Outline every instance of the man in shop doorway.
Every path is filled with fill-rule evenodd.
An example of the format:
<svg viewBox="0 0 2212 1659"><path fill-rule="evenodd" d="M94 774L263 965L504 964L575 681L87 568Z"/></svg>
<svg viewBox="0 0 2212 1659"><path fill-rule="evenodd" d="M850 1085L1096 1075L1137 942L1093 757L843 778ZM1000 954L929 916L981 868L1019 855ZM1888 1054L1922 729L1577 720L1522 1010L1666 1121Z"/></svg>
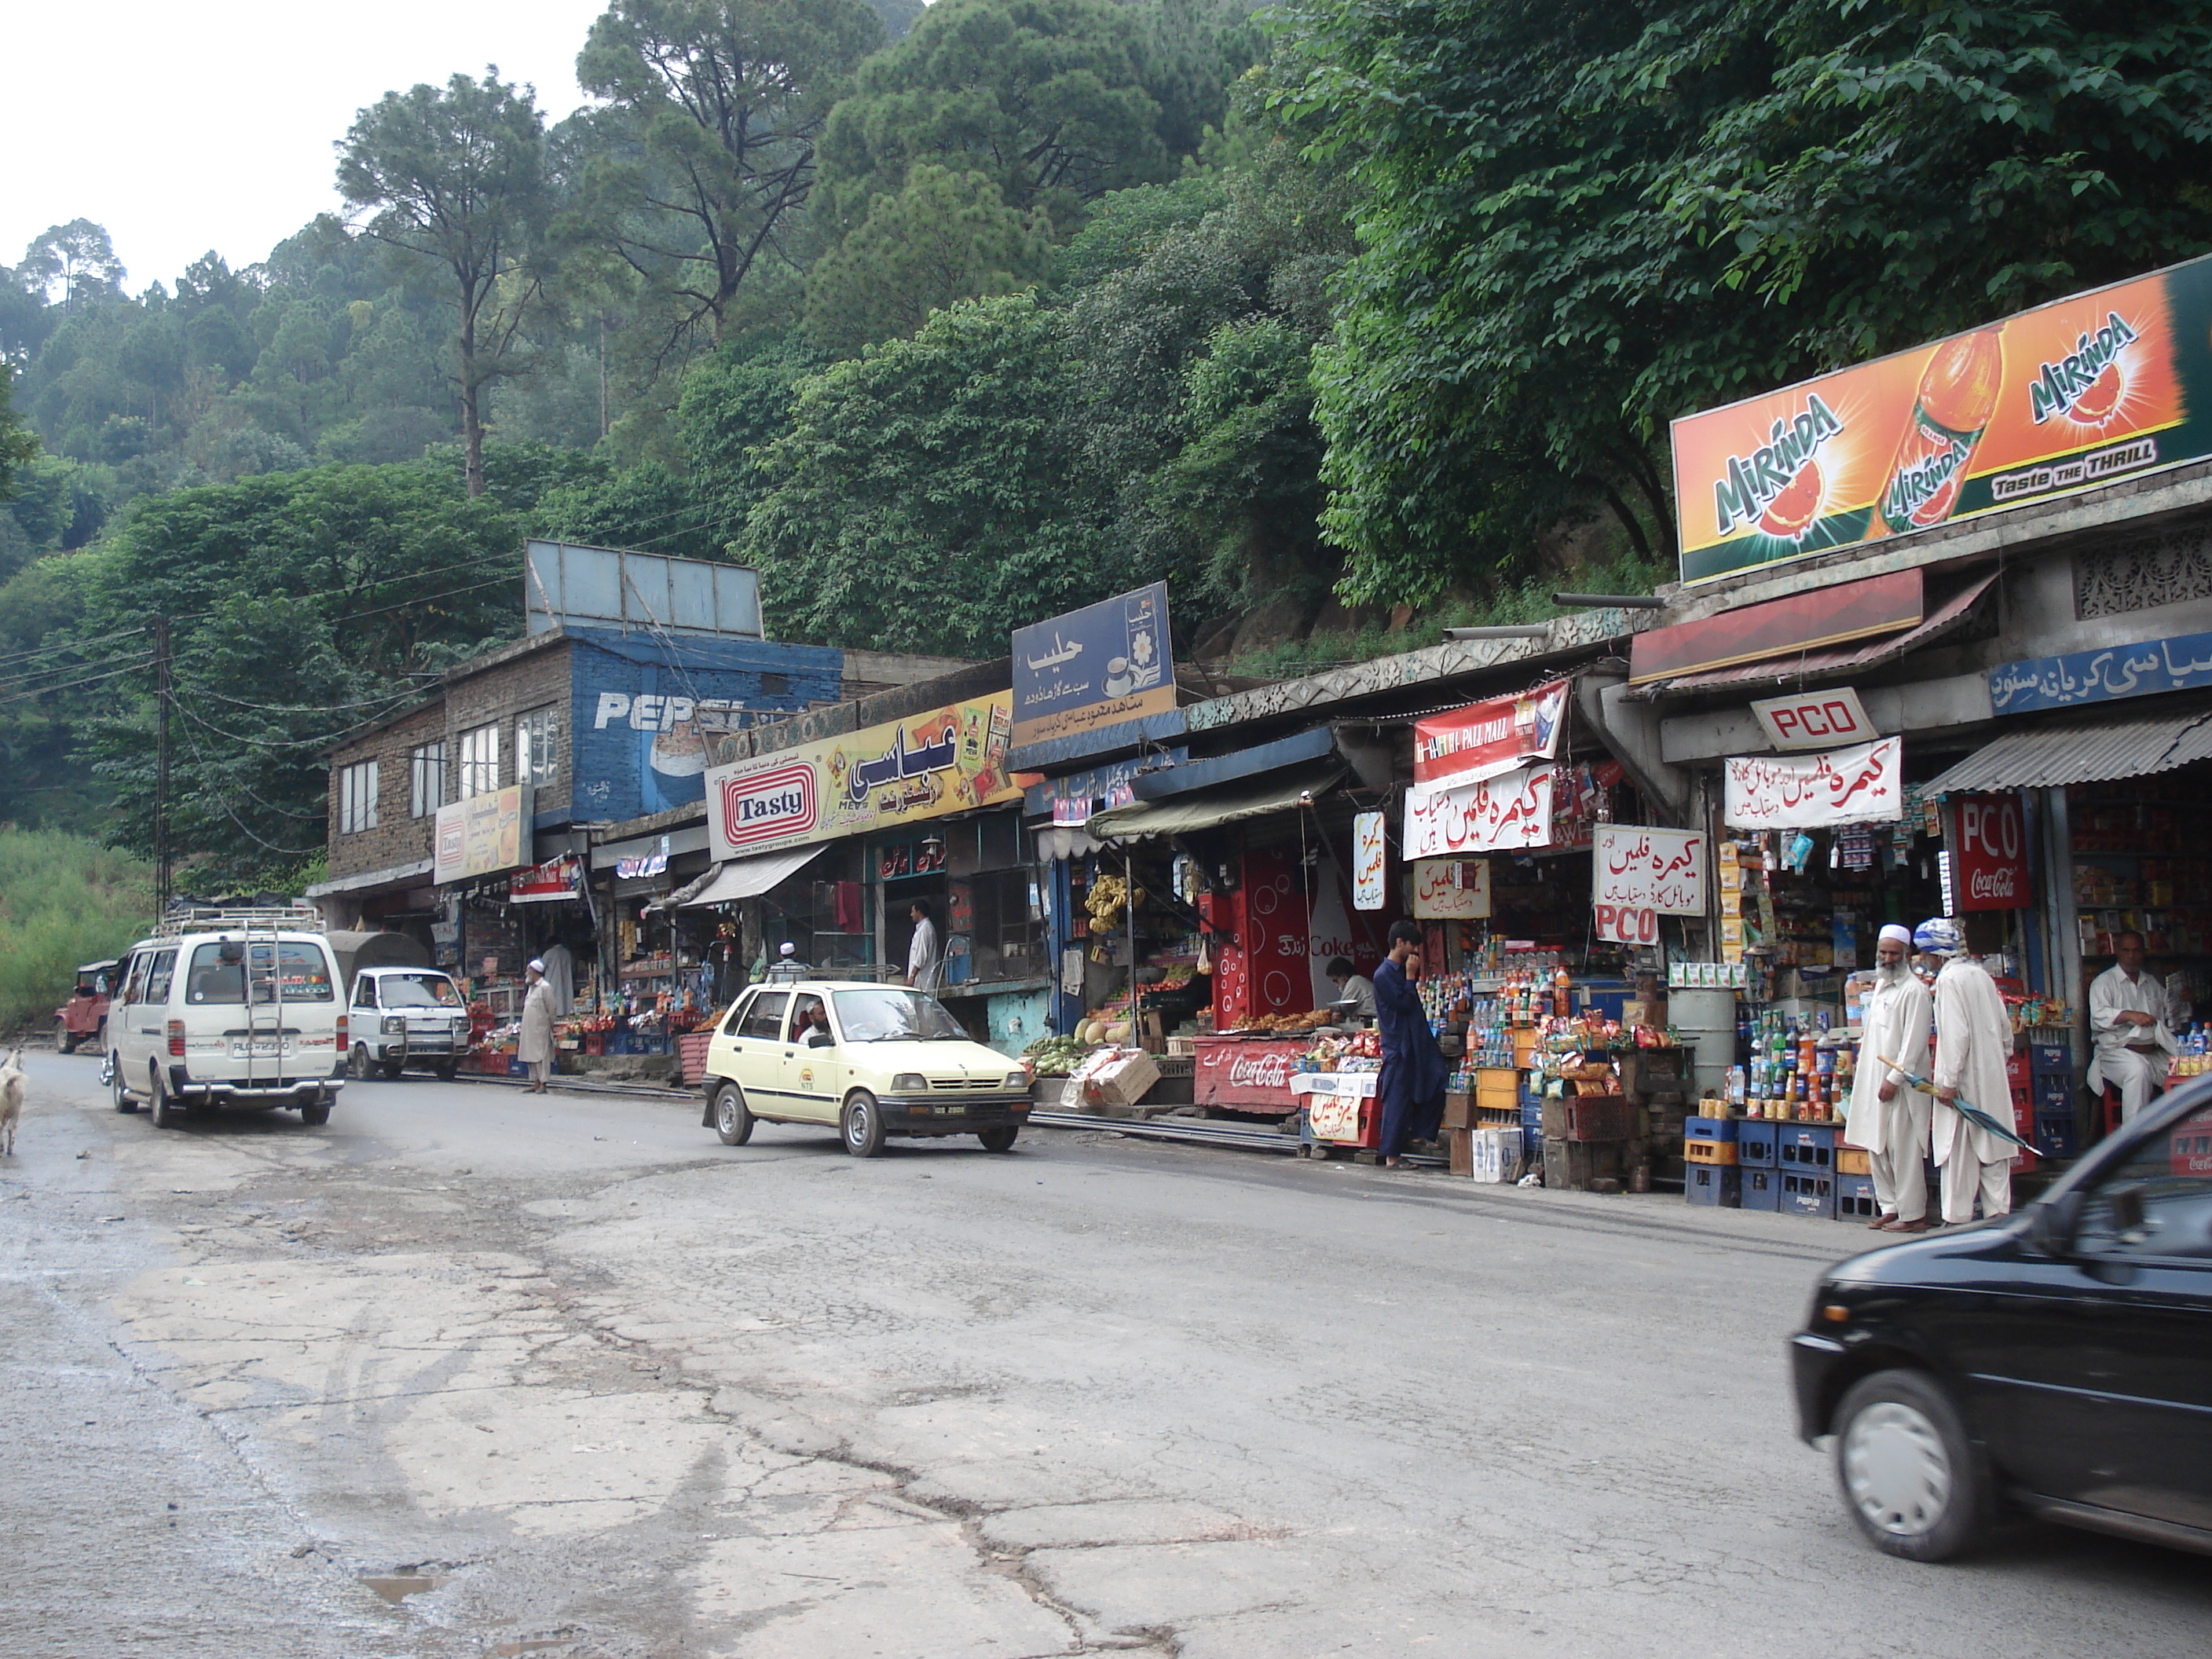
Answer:
<svg viewBox="0 0 2212 1659"><path fill-rule="evenodd" d="M1377 1082L1377 1099L1381 1115L1379 1148L1386 1167L1403 1168L1407 1146L1416 1142L1433 1142L1440 1129L1449 1070L1412 978L1420 972L1421 931L1413 922L1394 922L1389 934L1389 953L1372 980L1382 1063Z"/></svg>
<svg viewBox="0 0 2212 1659"><path fill-rule="evenodd" d="M1332 959L1326 966L1325 974L1335 987L1339 1001L1351 1001L1355 1005L1349 1012L1352 1017L1373 1020L1377 1013L1375 988L1372 981L1356 973L1353 963L1341 957Z"/></svg>
<svg viewBox="0 0 2212 1659"><path fill-rule="evenodd" d="M913 924L907 967L908 984L918 990L934 993L939 983L943 949L929 905L925 901L915 900L908 909Z"/></svg>
<svg viewBox="0 0 2212 1659"><path fill-rule="evenodd" d="M2092 1091L2100 1093L2108 1084L2119 1089L2123 1121L2131 1121L2164 1085L2170 1056L2179 1049L2170 1028L2168 997L2160 979L2145 971L2145 942L2140 933L2123 932L2116 941L2116 964L2094 978L2089 991L2089 1018L2095 1049L2087 1079Z"/></svg>
<svg viewBox="0 0 2212 1659"><path fill-rule="evenodd" d="M1901 925L1889 924L1878 935L1874 985L1862 1001L1861 1041L1844 1132L1850 1145L1869 1152L1879 1213L1870 1224L1875 1229L1919 1233L1928 1228L1924 1160L1930 1140L1931 1100L1906 1080L1908 1071L1925 1066L1933 1014L1932 994L1906 964L1914 936ZM1880 1055L1899 1062L1904 1070L1881 1064Z"/></svg>
<svg viewBox="0 0 2212 1659"><path fill-rule="evenodd" d="M767 969L763 978L769 983L793 982L807 977L810 965L797 957L794 943L787 940L779 945L775 962Z"/></svg>
<svg viewBox="0 0 2212 1659"><path fill-rule="evenodd" d="M1933 991L1936 1042L1932 1079L1936 1086L1931 1129L1935 1158L1940 1169L1942 1220L1948 1226L1971 1222L1978 1197L1985 1219L2010 1212L2011 1144L1965 1117L1953 1104L1961 1098L2002 1123L2012 1112L2007 1062L2013 1047L2013 1030L1996 984L1955 922L1935 917L1915 930L1915 943L1923 953L1944 962ZM1985 925L1983 915L1967 919L1977 928Z"/></svg>

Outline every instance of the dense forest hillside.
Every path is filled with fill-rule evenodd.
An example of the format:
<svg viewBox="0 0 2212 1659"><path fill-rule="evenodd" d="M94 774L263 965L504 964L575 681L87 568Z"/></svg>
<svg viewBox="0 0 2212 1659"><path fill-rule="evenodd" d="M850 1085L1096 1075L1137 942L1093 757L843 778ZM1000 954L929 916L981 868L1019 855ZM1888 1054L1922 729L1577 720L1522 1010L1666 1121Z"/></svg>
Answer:
<svg viewBox="0 0 2212 1659"><path fill-rule="evenodd" d="M576 46L586 107L556 120L493 70L392 92L335 135L344 206L269 250L213 249L182 272L125 272L98 223L54 226L0 276L0 820L78 827L145 849L154 630L167 623L176 657L180 842L215 879L297 878L320 848L324 744L409 698L424 675L516 631L520 538L536 533L755 564L781 638L988 655L1012 624L1164 575L1173 582L1179 652L1264 672L1424 641L1440 621L1547 615L1552 586L1642 587L1673 574L1666 424L1675 415L2212 246L2212 0L1865 8L1840 0L1674 0L1613 9L1447 0L1380 6L1164 0L617 0Z"/></svg>

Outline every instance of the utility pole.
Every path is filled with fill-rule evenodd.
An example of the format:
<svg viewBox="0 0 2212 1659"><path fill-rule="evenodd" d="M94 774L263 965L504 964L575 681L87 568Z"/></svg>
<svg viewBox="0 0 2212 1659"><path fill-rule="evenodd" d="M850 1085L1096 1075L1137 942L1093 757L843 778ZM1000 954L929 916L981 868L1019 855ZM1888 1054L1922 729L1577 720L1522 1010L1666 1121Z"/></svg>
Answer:
<svg viewBox="0 0 2212 1659"><path fill-rule="evenodd" d="M154 620L158 716L157 767L154 823L154 842L157 883L157 921L167 915L171 895L171 872L168 848L168 817L171 748L170 732L171 666L169 618L161 617Z"/></svg>

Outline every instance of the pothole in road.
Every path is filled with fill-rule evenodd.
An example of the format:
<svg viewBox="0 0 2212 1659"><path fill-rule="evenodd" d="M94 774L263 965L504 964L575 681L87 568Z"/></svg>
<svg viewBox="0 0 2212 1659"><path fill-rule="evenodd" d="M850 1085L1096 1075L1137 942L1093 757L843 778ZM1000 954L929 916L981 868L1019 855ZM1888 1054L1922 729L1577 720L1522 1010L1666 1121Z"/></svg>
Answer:
<svg viewBox="0 0 2212 1659"><path fill-rule="evenodd" d="M434 1591L448 1580L445 1577L418 1573L397 1573L386 1575L363 1575L361 1581L390 1603L397 1605L410 1595Z"/></svg>

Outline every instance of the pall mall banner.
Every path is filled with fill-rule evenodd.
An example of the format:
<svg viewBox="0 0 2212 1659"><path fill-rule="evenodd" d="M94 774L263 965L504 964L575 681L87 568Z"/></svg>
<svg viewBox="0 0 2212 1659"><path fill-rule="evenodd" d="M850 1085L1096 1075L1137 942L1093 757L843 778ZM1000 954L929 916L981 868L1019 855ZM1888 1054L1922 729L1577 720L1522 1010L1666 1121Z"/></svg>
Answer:
<svg viewBox="0 0 2212 1659"><path fill-rule="evenodd" d="M1674 422L1672 437L1682 580L1693 583L2103 485L2212 456L2212 255L2027 311L1980 328Z"/></svg>

